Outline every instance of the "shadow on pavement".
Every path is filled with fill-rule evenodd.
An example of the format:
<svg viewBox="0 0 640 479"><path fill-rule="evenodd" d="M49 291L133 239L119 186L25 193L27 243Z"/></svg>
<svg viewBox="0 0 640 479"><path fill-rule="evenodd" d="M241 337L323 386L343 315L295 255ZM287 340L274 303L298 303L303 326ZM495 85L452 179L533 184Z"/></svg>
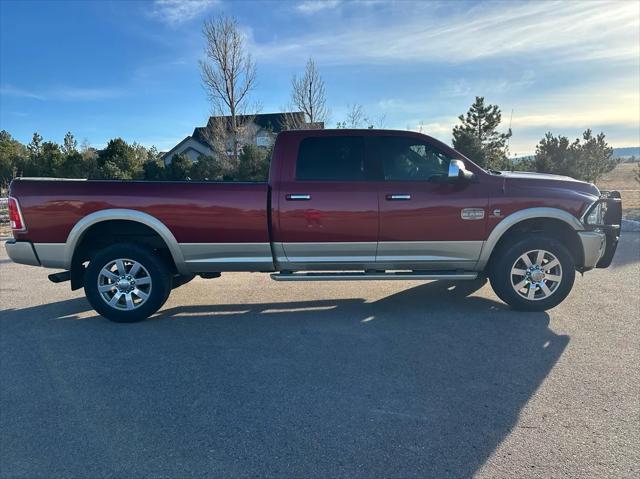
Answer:
<svg viewBox="0 0 640 479"><path fill-rule="evenodd" d="M147 322L122 326L102 321L41 321L45 318L73 318L90 308L83 298L16 311L3 311L3 325L15 330L21 323L29 324L16 342L3 333L2 397L4 437L0 455L7 475L107 475L125 471L129 475L204 475L224 477L471 477L515 426L519 414L560 357L569 340L550 331L547 313L516 313L491 300L470 295L485 283L479 282L430 282L369 303L361 299L333 299L297 302L174 307L163 311ZM24 418L30 418L35 425L25 428Z"/></svg>
<svg viewBox="0 0 640 479"><path fill-rule="evenodd" d="M623 231L621 234L619 243L611 265L613 267L619 267L638 262L640 261L640 232Z"/></svg>

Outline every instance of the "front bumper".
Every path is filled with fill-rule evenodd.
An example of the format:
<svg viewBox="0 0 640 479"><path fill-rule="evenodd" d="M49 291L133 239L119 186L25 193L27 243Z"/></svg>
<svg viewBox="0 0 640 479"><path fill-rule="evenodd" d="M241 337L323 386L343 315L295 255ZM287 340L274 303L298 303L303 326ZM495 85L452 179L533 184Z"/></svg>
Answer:
<svg viewBox="0 0 640 479"><path fill-rule="evenodd" d="M604 203L606 210L602 223L604 224L586 225L590 230L578 233L583 244L585 263L584 268L607 268L612 262L618 244L621 226L622 216L622 209L621 196L618 191L602 191L600 199L590 207L594 207L599 203ZM604 250L601 251L603 244L598 245L598 240L595 238L604 239ZM597 259L594 264L595 257Z"/></svg>
<svg viewBox="0 0 640 479"><path fill-rule="evenodd" d="M584 262L582 266L585 269L591 269L596 267L605 254L607 243L607 238L605 232L595 231L582 231L578 233L583 248Z"/></svg>
<svg viewBox="0 0 640 479"><path fill-rule="evenodd" d="M5 248L9 257L13 262L23 264L35 266L39 266L41 265L32 243L24 241L9 240L5 242Z"/></svg>

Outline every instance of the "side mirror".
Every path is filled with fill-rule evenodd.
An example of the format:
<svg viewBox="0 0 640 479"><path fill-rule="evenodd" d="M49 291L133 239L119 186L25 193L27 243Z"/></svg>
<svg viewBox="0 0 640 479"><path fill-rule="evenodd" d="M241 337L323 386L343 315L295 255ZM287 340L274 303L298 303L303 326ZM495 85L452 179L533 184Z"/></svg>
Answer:
<svg viewBox="0 0 640 479"><path fill-rule="evenodd" d="M465 179L469 180L473 178L474 174L466 169L463 161L456 159L454 159L449 162L448 177L450 179Z"/></svg>

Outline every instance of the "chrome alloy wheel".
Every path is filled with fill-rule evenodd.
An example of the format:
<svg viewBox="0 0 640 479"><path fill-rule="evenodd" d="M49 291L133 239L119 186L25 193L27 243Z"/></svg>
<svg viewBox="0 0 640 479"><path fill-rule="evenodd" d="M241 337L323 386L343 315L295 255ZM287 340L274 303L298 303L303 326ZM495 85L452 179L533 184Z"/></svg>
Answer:
<svg viewBox="0 0 640 479"><path fill-rule="evenodd" d="M562 268L559 260L550 252L543 250L532 250L523 254L516 260L511 269L511 284L514 290L522 297L528 300L534 301L546 299L557 290L562 280Z"/></svg>
<svg viewBox="0 0 640 479"><path fill-rule="evenodd" d="M103 300L110 306L116 309L123 310L133 310L143 305L150 296L152 285L151 275L143 265L136 261L124 258L119 258L108 263L101 269L98 278L98 291Z"/></svg>

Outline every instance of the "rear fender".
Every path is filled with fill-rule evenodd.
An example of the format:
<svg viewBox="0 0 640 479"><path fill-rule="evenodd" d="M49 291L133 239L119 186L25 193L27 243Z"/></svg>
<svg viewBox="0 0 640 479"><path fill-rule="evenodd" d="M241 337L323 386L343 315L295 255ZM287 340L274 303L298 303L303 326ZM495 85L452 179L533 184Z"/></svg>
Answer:
<svg viewBox="0 0 640 479"><path fill-rule="evenodd" d="M84 234L90 227L103 221L118 220L123 220L141 223L147 226L156 232L164 241L169 251L176 266L177 271L182 274L189 274L183 255L179 247L176 239L169 229L158 219L148 214L136 210L122 209L109 209L97 211L82 218L72 229L67 238L64 249L64 260L65 268L70 268L74 253Z"/></svg>

